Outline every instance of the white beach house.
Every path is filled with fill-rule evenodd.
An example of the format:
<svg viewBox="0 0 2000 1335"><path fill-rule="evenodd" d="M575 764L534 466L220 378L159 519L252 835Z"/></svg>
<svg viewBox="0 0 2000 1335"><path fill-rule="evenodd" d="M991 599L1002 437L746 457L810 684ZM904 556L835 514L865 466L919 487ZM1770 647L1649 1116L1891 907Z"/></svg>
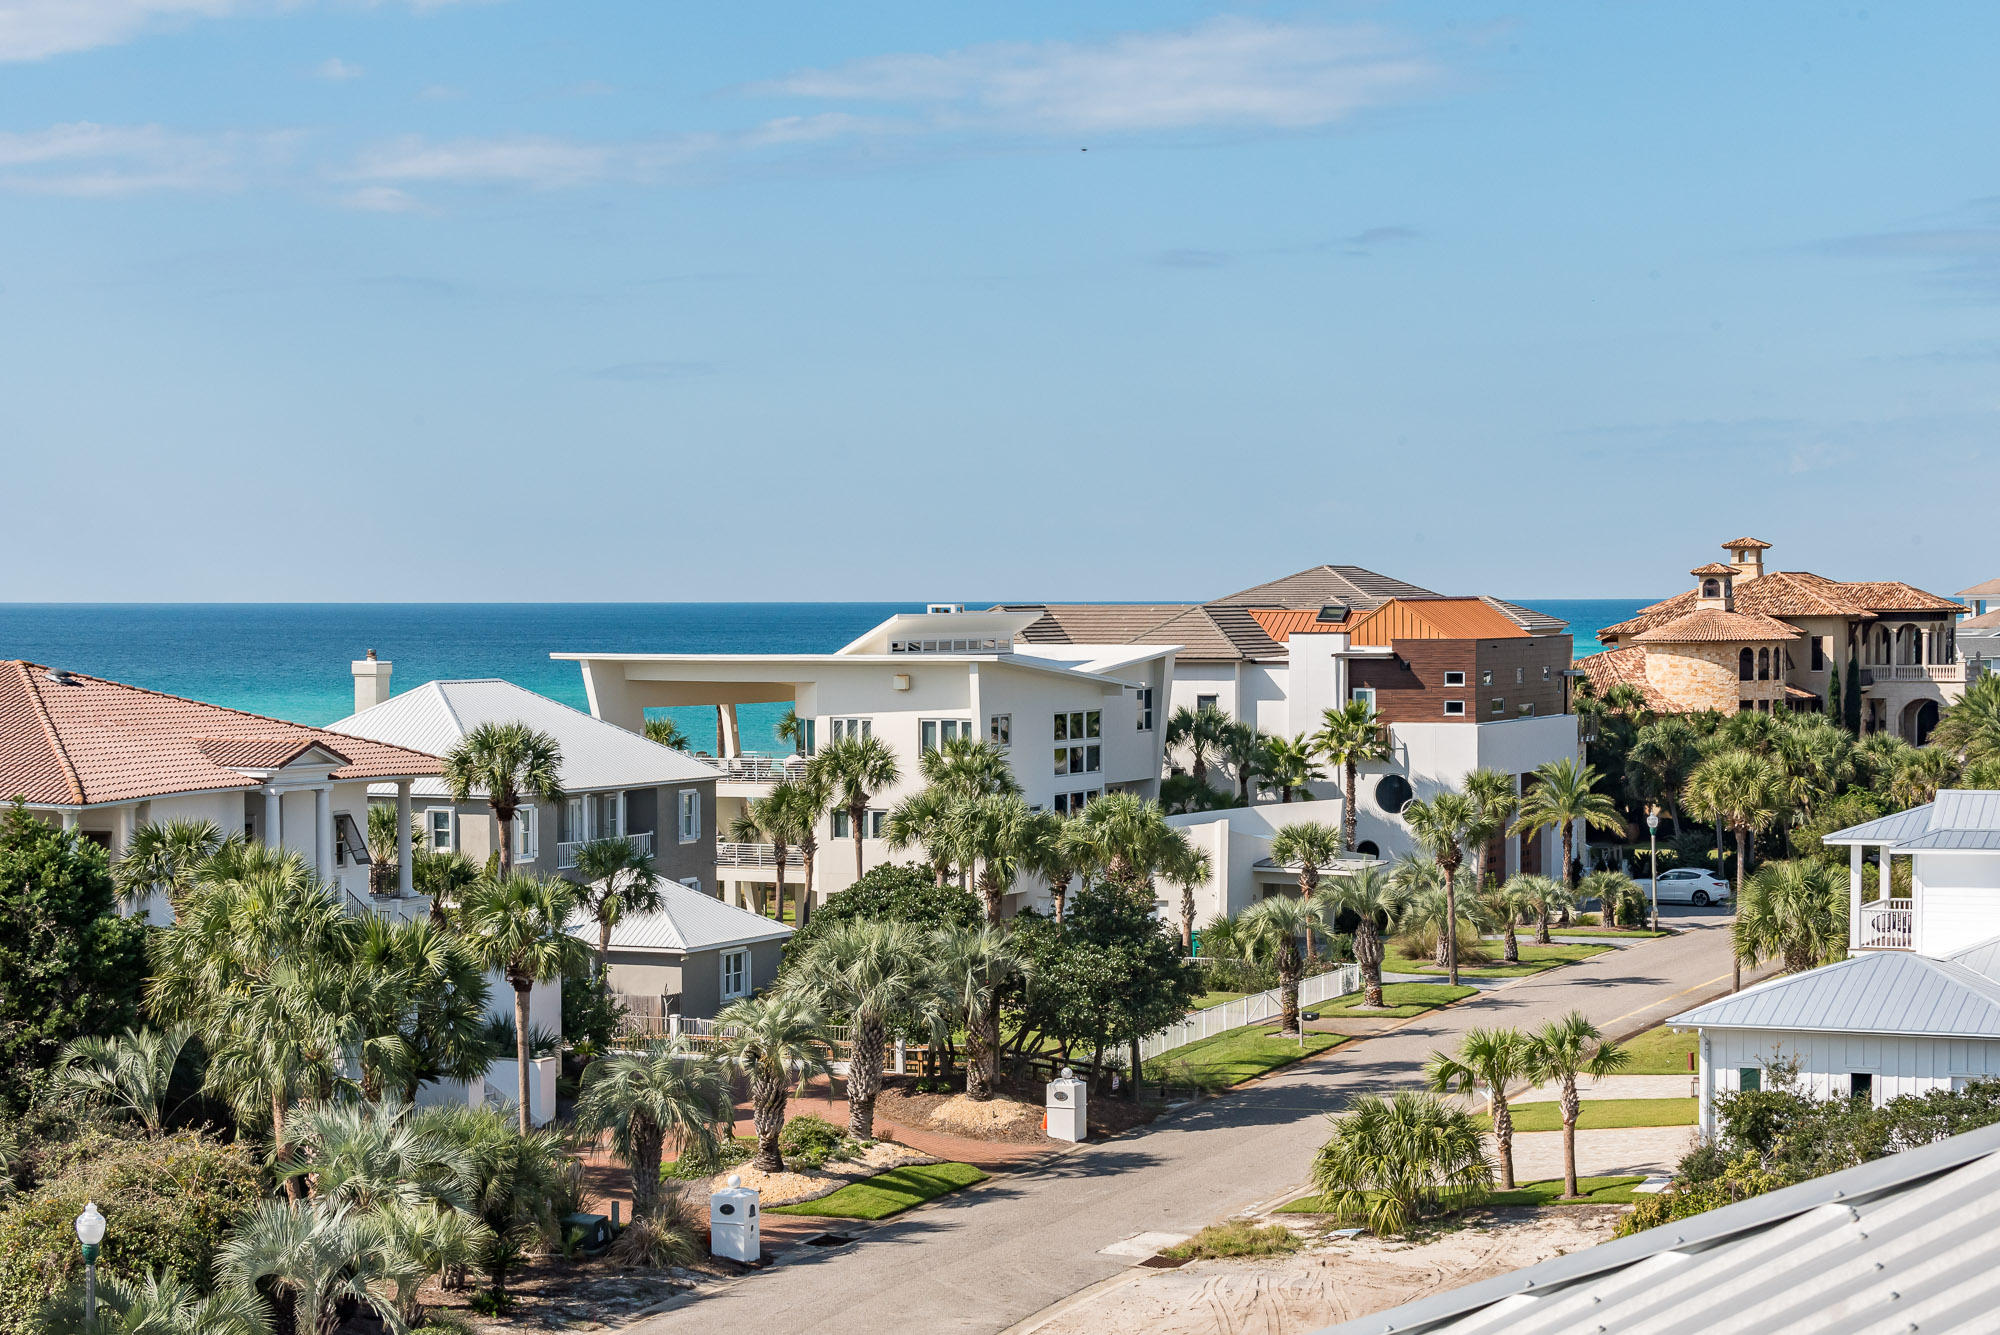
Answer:
<svg viewBox="0 0 2000 1335"><path fill-rule="evenodd" d="M870 735L887 743L899 759L900 782L872 796L861 839L864 867L921 854L893 854L880 836L888 810L920 786L921 753L957 736L982 738L1005 748L1029 804L1068 812L1113 789L1156 797L1162 769L1163 702L1173 677L1174 644L1033 644L1020 637L1039 612L969 611L943 603L926 612L895 615L834 653L783 654L557 653L552 657L579 663L594 716L633 731L642 731L647 708L714 706L721 717L717 824L726 831L745 802L766 792L786 773L786 757L743 754L734 721L737 705L779 702L793 707L802 726L801 756L842 735ZM800 883L803 869L796 849L779 870L770 845L723 843L717 845L714 874L730 902L744 903L751 884ZM822 901L857 879L846 812L832 812L819 823L815 897ZM1024 880L1006 902L1009 912L1045 898L1045 887Z"/></svg>
<svg viewBox="0 0 2000 1335"><path fill-rule="evenodd" d="M1668 1023L1699 1032L1700 1121L1705 1133L1714 1130L1714 1094L1759 1088L1773 1065L1795 1063L1803 1087L1823 1097L1863 1097L1877 1103L1904 1094L1959 1087L1972 1080L2000 1075L2000 792L1946 790L1929 804L1831 834L1824 842L1850 850L1849 958L1805 973L1779 977L1676 1016ZM1910 897L1863 899L1866 884L1893 886L1892 867L1897 858L1909 859ZM1873 877L1867 871L1868 850L1878 859Z"/></svg>

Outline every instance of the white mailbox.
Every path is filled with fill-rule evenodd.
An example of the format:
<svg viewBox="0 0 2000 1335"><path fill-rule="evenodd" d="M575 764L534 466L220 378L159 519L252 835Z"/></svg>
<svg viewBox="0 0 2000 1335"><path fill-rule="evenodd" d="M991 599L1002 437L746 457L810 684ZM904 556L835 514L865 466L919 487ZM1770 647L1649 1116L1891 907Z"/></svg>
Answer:
<svg viewBox="0 0 2000 1335"><path fill-rule="evenodd" d="M1047 1134L1052 1138L1073 1142L1087 1140L1087 1082L1074 1077L1072 1068L1063 1067L1058 1078L1048 1083L1046 1099Z"/></svg>
<svg viewBox="0 0 2000 1335"><path fill-rule="evenodd" d="M758 1190L742 1187L740 1176L731 1174L727 1188L711 1194L710 1226L712 1255L749 1263L758 1262L761 1252Z"/></svg>

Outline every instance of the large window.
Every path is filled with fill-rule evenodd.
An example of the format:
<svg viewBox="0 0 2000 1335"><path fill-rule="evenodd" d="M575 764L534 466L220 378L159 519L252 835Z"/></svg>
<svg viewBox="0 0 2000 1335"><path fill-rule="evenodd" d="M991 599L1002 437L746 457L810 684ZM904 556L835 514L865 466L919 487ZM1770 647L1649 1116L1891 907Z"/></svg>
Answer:
<svg viewBox="0 0 2000 1335"><path fill-rule="evenodd" d="M925 719L920 721L920 750L927 752L937 750L942 742L960 738L971 740L973 736L973 726L971 720L945 719Z"/></svg>
<svg viewBox="0 0 2000 1335"><path fill-rule="evenodd" d="M426 808L425 815L425 825L429 846L436 851L449 851L455 848L454 836L455 826L453 809L448 807Z"/></svg>
<svg viewBox="0 0 2000 1335"><path fill-rule="evenodd" d="M727 1001L741 998L749 994L751 986L750 951L740 949L722 952L720 956L721 985L720 990L721 999Z"/></svg>
<svg viewBox="0 0 2000 1335"><path fill-rule="evenodd" d="M839 741L849 738L867 737L872 735L872 719L864 717L838 717L829 719L829 741Z"/></svg>
<svg viewBox="0 0 2000 1335"><path fill-rule="evenodd" d="M538 811L533 805L526 805L517 809L513 821L513 857L519 861L533 861L538 855Z"/></svg>
<svg viewBox="0 0 2000 1335"><path fill-rule="evenodd" d="M678 833L681 844L697 841L701 835L701 794L699 789L678 790Z"/></svg>
<svg viewBox="0 0 2000 1335"><path fill-rule="evenodd" d="M589 837L595 839L618 837L624 834L622 802L622 794L614 792L593 795L590 799L592 826Z"/></svg>
<svg viewBox="0 0 2000 1335"><path fill-rule="evenodd" d="M1101 729L1101 710L1056 713L1053 717L1053 736L1056 741L1076 741L1099 738Z"/></svg>
<svg viewBox="0 0 2000 1335"><path fill-rule="evenodd" d="M1444 673L1443 684L1448 687L1460 687L1465 685L1465 673L1461 670L1449 670Z"/></svg>
<svg viewBox="0 0 2000 1335"><path fill-rule="evenodd" d="M887 814L883 809L868 809L864 814L864 838L877 839L882 837ZM836 808L831 814L832 836L837 839L852 838L852 828L848 811Z"/></svg>
<svg viewBox="0 0 2000 1335"><path fill-rule="evenodd" d="M1054 798L1054 809L1060 814L1076 814L1082 812L1089 802L1096 799L1100 794L1098 788L1080 791L1056 794Z"/></svg>
<svg viewBox="0 0 2000 1335"><path fill-rule="evenodd" d="M1137 692L1138 716L1137 731L1151 731L1154 726L1154 704L1155 698L1154 689L1150 687L1141 687Z"/></svg>
<svg viewBox="0 0 2000 1335"><path fill-rule="evenodd" d="M1826 661L1826 640L1819 636L1812 636L1810 643L1810 666L1812 671L1820 671L1825 669Z"/></svg>
<svg viewBox="0 0 2000 1335"><path fill-rule="evenodd" d="M1755 679L1755 657L1753 651L1746 647L1739 652L1739 680L1748 681Z"/></svg>
<svg viewBox="0 0 2000 1335"><path fill-rule="evenodd" d="M1055 747L1054 752L1054 774L1058 776L1099 773L1101 769L1101 747L1095 744L1079 746Z"/></svg>

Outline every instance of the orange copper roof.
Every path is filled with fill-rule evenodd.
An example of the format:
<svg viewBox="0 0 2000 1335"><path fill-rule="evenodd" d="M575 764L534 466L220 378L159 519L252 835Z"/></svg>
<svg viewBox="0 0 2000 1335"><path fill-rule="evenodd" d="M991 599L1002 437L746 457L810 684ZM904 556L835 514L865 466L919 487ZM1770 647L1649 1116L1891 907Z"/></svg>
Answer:
<svg viewBox="0 0 2000 1335"><path fill-rule="evenodd" d="M1497 639L1528 638L1530 633L1512 619L1479 598L1392 599L1360 617L1350 617L1345 626L1356 646L1387 646L1400 639Z"/></svg>
<svg viewBox="0 0 2000 1335"><path fill-rule="evenodd" d="M1635 643L1767 642L1798 638L1802 632L1782 621L1764 615L1704 609L1676 618L1634 637Z"/></svg>
<svg viewBox="0 0 2000 1335"><path fill-rule="evenodd" d="M239 771L276 769L317 747L339 764L331 773L336 780L381 779L436 775L443 769L439 759L416 751L181 698L76 673L55 674L39 665L19 660L0 660L0 800L19 798L32 804L70 806L135 800L178 793L255 788L261 781Z"/></svg>
<svg viewBox="0 0 2000 1335"><path fill-rule="evenodd" d="M1292 634L1307 633L1321 633L1346 629L1354 619L1352 612L1346 619L1335 622L1319 621L1319 609L1249 609L1249 614L1272 640L1281 644L1286 643Z"/></svg>

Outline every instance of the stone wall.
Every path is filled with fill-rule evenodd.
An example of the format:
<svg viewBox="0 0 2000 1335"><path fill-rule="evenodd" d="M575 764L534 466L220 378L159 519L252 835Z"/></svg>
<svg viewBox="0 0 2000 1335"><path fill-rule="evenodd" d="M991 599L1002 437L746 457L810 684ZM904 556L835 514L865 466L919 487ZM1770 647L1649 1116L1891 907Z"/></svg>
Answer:
<svg viewBox="0 0 2000 1335"><path fill-rule="evenodd" d="M1743 701L1782 701L1785 687L1781 671L1768 680L1740 681L1738 664L1742 643L1647 644L1646 673L1649 684L1686 710L1715 710L1725 713L1735 713ZM1767 648L1782 653L1782 644L1750 644L1750 649Z"/></svg>

